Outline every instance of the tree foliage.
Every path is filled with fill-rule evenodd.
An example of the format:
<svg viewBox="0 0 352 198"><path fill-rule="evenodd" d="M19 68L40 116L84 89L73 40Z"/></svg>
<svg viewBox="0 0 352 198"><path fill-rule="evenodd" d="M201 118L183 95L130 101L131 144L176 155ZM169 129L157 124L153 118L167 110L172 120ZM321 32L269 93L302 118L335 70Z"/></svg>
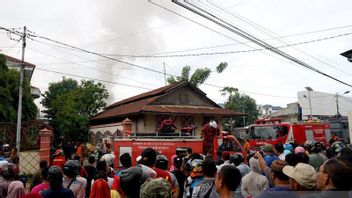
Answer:
<svg viewBox="0 0 352 198"><path fill-rule="evenodd" d="M20 72L12 69L8 69L4 55L0 54L0 96L1 100L0 105L0 122L10 122L15 123L17 120L18 101L19 95L19 84ZM38 110L34 102L30 92L30 87L28 78L25 77L23 82L22 109L22 121L28 121L33 120L37 117Z"/></svg>
<svg viewBox="0 0 352 198"><path fill-rule="evenodd" d="M100 83L94 83L94 81L88 81L82 80L80 86L75 80L63 78L63 80L55 83L51 83L47 91L43 95L42 105L47 109L43 111L49 120L50 125L54 127L54 133L56 137L62 136L67 139L71 140L86 141L87 139L89 120L91 116L95 114L101 109L106 106L105 100L108 96L108 93L104 86Z"/></svg>
<svg viewBox="0 0 352 198"><path fill-rule="evenodd" d="M247 114L244 119L243 117L235 118L235 126L238 127L242 127L252 123L257 119L259 115L259 111L255 100L249 96L244 94L240 94L237 88L231 87L225 87L220 91L223 96L224 94L224 96L228 95L228 99L225 103L225 108L240 112L243 112ZM225 119L224 127L225 125L230 126L231 124L229 119Z"/></svg>
<svg viewBox="0 0 352 198"><path fill-rule="evenodd" d="M188 81L195 86L198 86L204 83L209 77L212 71L208 68L200 68L196 69L194 73L191 75L190 76L191 67L187 65L183 67L181 74L181 76L175 77L172 76L167 79L168 83L172 84L181 81ZM217 73L220 73L224 71L228 65L226 62L221 62L216 68Z"/></svg>

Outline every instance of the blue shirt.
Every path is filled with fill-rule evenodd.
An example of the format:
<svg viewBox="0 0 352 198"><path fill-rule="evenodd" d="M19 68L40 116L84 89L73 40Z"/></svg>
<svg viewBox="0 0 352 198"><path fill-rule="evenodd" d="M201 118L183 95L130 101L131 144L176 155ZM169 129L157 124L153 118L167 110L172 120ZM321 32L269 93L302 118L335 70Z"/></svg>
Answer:
<svg viewBox="0 0 352 198"><path fill-rule="evenodd" d="M53 189L49 188L48 190L45 190L41 192L41 196L44 198L75 198L74 194L73 194L72 190L64 188L57 189Z"/></svg>
<svg viewBox="0 0 352 198"><path fill-rule="evenodd" d="M278 157L272 153L265 155L264 160L266 163L268 167L271 167L273 161L278 159Z"/></svg>
<svg viewBox="0 0 352 198"><path fill-rule="evenodd" d="M295 198L297 197L295 193L296 192L291 191L289 187L271 187L273 188L269 188L260 194L257 198Z"/></svg>

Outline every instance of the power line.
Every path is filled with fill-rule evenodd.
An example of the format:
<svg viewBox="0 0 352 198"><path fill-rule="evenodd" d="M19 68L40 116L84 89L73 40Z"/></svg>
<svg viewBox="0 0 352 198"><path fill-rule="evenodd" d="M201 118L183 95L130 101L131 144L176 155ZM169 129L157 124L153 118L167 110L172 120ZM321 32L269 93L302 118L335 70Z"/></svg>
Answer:
<svg viewBox="0 0 352 198"><path fill-rule="evenodd" d="M246 43L250 43L249 41L245 41L245 42L232 43L219 45L214 45L201 47L185 49L171 51L163 52L159 52L148 54L146 55L159 55L176 53L183 52L192 51L196 51L206 49L211 49L224 47L237 45ZM334 30L339 29L349 28L352 27L352 25L345 25L347 26L342 26L324 29L311 31L307 32L303 32L291 34L284 35L280 36L276 36L268 39L263 39L266 40L272 40L281 38L285 38L303 35L314 34L312 33L317 33Z"/></svg>
<svg viewBox="0 0 352 198"><path fill-rule="evenodd" d="M348 99L345 97L341 96L341 98L342 98L346 101L350 103L352 103L352 101Z"/></svg>
<svg viewBox="0 0 352 198"><path fill-rule="evenodd" d="M181 3L176 0L173 0L173 2L202 17L238 35L251 41L256 44L273 52L276 54L281 56L308 69L341 83L347 86L352 87L352 85L336 78L317 69L298 59L280 50L261 40L246 32L245 32L237 27L234 26L214 15L198 7L186 0L185 3L190 4L194 7L201 11L197 11L193 9L188 6Z"/></svg>
<svg viewBox="0 0 352 198"><path fill-rule="evenodd" d="M149 0L147 1L159 7L175 14L190 21L207 29L214 32L224 36L225 37L230 39L233 40L237 41L238 43L246 45L250 47L251 48L256 49L246 44L246 42L239 42L231 37L228 36L216 30L214 30L188 17L182 15L170 9L155 3L151 0ZM325 63L328 65L329 65L334 68L345 73L347 73L345 71L331 65L331 64ZM265 54L271 56L271 55L267 53L266 54L264 50L258 50L256 51L261 51ZM280 58L275 56L274 58L278 58L278 59ZM268 49L272 49L272 47ZM298 63L298 64L302 65L299 63ZM332 29L334 28L329 28ZM250 52L249 50L248 52ZM241 53L240 51L239 53ZM278 55L280 55L279 53ZM293 62L295 62L294 60ZM349 86L348 84L347 86Z"/></svg>
<svg viewBox="0 0 352 198"><path fill-rule="evenodd" d="M47 37L42 36L35 34L29 34L30 37L34 37L42 39L55 43L69 47L80 51L83 52L101 57L112 60L117 62L135 67L146 70L161 74L165 74L161 71L157 70L142 66L132 63L114 58L108 56L95 52L83 49L84 48L75 47L75 46L64 43L63 43L59 41L54 40Z"/></svg>
<svg viewBox="0 0 352 198"><path fill-rule="evenodd" d="M124 86L133 87L143 89L151 90L151 89L143 87L132 85L127 84L123 83L119 83L110 81L103 80L95 78L78 75L65 73L52 70L45 69L36 67L37 71L38 70L55 73L69 76L81 78L85 79L89 79L107 83L109 83ZM36 35L28 34L28 36L36 37L51 41L60 44L70 47L78 49L82 51L84 50L85 51L88 53L89 51L82 49L66 44L57 41L51 40L51 39ZM22 34L20 32L16 31L12 31L6 28L0 26L0 29L2 29L20 36L22 36ZM97 55L93 53L95 52L89 52L92 54ZM108 56L107 58L109 58Z"/></svg>
<svg viewBox="0 0 352 198"><path fill-rule="evenodd" d="M189 17L187 17L178 13L177 12L172 10L168 8L153 2L153 0L148 0L148 2L163 9L175 14L176 15L188 20L204 28L216 33L225 37L229 39L234 41L239 42L239 41L225 34L220 31L218 31L208 27L205 25L194 20ZM265 51L261 51L262 53L277 59L279 59L286 62L286 60L279 56L273 56ZM254 49L255 48L245 43L242 43L245 45L249 47Z"/></svg>
<svg viewBox="0 0 352 198"><path fill-rule="evenodd" d="M79 63L71 61L66 61L70 63L71 63L85 67L90 68L92 70L98 71L99 72L104 73L113 77L116 77L116 75L113 75L113 73L100 70L97 69L93 67L89 67L85 65L83 65ZM143 84L144 85L146 85L157 86L146 82L143 82L129 78L122 76L117 76L120 78L132 81ZM85 60L88 60L89 62L93 62L97 63L99 61L103 61L101 60L94 60L86 59L85 57L77 56L79 57ZM115 67L118 65L112 65L101 63L99 63L97 64L102 64L111 67ZM69 52L65 51L60 48L56 48L56 49L68 54L69 54ZM56 56L50 55L48 56L50 56L54 57L58 59L65 60L65 59ZM38 41L35 39L31 39L38 42L42 44L47 44L46 42ZM124 67L123 67L117 66L121 69L127 69ZM128 69L130 69L130 68L126 68ZM47 55L49 54L45 54ZM74 55L76 56L78 55ZM109 61L111 61L110 59Z"/></svg>
<svg viewBox="0 0 352 198"><path fill-rule="evenodd" d="M279 37L274 40L276 40L287 45L290 44L286 42L286 41L282 36L280 39L280 36L274 32L250 20L240 15L233 12L230 12L223 8L213 3L211 3L211 0L207 0L207 2L214 6L218 8L222 11L238 19L239 19L249 25L254 27L267 35L271 36L275 36ZM349 75L351 75L352 74L348 73L341 69L335 66L312 55L308 53L303 50L298 49L294 47L292 48L301 53L302 53L311 58L330 67ZM337 37L331 36L333 37L325 37L327 38L312 40L315 42L321 41L329 39L336 38L342 36L348 36L346 35L337 35ZM333 28L329 28L328 30L335 29ZM352 27L352 25L348 26L346 27ZM304 44L309 43L307 42L305 43L301 43ZM275 48L279 48L281 47L277 47Z"/></svg>
<svg viewBox="0 0 352 198"><path fill-rule="evenodd" d="M161 55L136 55L124 54L126 55L120 54L105 54L103 55L112 56L122 57L137 58L164 58L179 57L200 56L222 55L229 54L252 52L264 50L269 50L265 48L253 48L255 49L245 50L231 51L211 52L195 53L185 54L181 54ZM275 48L283 48L295 46L305 44L313 43L332 39L341 37L346 36L352 35L352 31L347 33L331 36L317 39L290 44L283 45L274 47ZM242 43L244 42L240 43L238 44L244 44Z"/></svg>
<svg viewBox="0 0 352 198"><path fill-rule="evenodd" d="M99 81L104 82L115 84L123 85L128 86L145 89L149 89L150 90L149 88L142 87L131 85L126 84L122 83L113 82L99 79L82 76L71 74L55 71L46 69L38 68L37 69L39 70L56 73L60 74L65 75L82 78L85 78ZM253 92L245 91L241 91L243 92L260 95L272 97L289 98L297 98L295 97L285 96L281 96L266 94ZM217 85L215 85L207 83L202 83L205 85L211 86L219 88L224 88L224 87ZM62 43L67 46L71 46L70 45ZM59 43L61 44L60 41ZM96 52L91 52L94 53ZM169 75L171 74L166 74ZM38 37L37 35L36 37ZM72 47L74 47L73 45ZM80 49L79 47L78 49Z"/></svg>
<svg viewBox="0 0 352 198"><path fill-rule="evenodd" d="M16 41L13 45L6 50L5 53L8 53L20 43L19 41Z"/></svg>
<svg viewBox="0 0 352 198"><path fill-rule="evenodd" d="M36 70L40 70L41 71L53 73L60 74L68 76L75 77L83 79L87 79L94 80L106 83L114 84L124 86L137 88L149 90L153 90L152 89L144 87L138 86L122 83L115 82L111 81L103 80L95 78L79 75L71 74L57 71L41 68L36 67Z"/></svg>

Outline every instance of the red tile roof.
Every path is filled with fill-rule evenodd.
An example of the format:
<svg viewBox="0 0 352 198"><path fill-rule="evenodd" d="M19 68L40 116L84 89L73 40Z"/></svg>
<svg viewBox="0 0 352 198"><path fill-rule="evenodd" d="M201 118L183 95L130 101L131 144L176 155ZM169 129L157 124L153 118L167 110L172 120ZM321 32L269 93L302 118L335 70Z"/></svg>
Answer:
<svg viewBox="0 0 352 198"><path fill-rule="evenodd" d="M115 103L107 107L104 111L99 113L95 115L90 119L95 120L101 120L116 117L124 117L144 113L156 113L179 114L196 115L219 116L240 116L245 114L237 112L231 110L223 109L213 101L206 97L206 94L199 89L193 86L186 82L178 82L180 83L171 84L148 92L126 99ZM193 90L202 96L215 106L200 106L178 105L154 105L150 104L160 97L174 90L185 86L189 86Z"/></svg>

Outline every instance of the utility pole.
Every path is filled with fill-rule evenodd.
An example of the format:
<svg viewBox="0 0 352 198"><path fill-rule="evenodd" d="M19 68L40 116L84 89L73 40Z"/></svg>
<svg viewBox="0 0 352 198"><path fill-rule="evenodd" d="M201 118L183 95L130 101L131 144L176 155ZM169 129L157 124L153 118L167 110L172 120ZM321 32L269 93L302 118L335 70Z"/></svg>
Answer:
<svg viewBox="0 0 352 198"><path fill-rule="evenodd" d="M23 86L24 70L25 64L24 59L26 43L26 26L24 26L24 30L22 40L22 62L20 65L20 75L19 94L18 107L17 118L16 143L16 147L19 153L20 149L21 133L21 127L22 109L22 98Z"/></svg>
<svg viewBox="0 0 352 198"><path fill-rule="evenodd" d="M308 86L309 87L305 87L305 88L308 92L309 107L310 111L310 118L313 119L312 115L312 111L311 98L311 91L313 91L313 89L312 88ZM306 97L305 94L304 97Z"/></svg>
<svg viewBox="0 0 352 198"><path fill-rule="evenodd" d="M350 91L345 91L344 93L340 95L339 93L336 93L335 98L336 96L336 102L337 116L338 118L340 116L339 107L339 97L344 95L350 93Z"/></svg>
<svg viewBox="0 0 352 198"><path fill-rule="evenodd" d="M166 71L166 64L164 61L163 63L164 77L165 85L167 85Z"/></svg>
<svg viewBox="0 0 352 198"><path fill-rule="evenodd" d="M336 98L336 105L337 113L337 117L339 117L340 113L339 112L339 108L338 99L339 95L337 92L335 96Z"/></svg>

